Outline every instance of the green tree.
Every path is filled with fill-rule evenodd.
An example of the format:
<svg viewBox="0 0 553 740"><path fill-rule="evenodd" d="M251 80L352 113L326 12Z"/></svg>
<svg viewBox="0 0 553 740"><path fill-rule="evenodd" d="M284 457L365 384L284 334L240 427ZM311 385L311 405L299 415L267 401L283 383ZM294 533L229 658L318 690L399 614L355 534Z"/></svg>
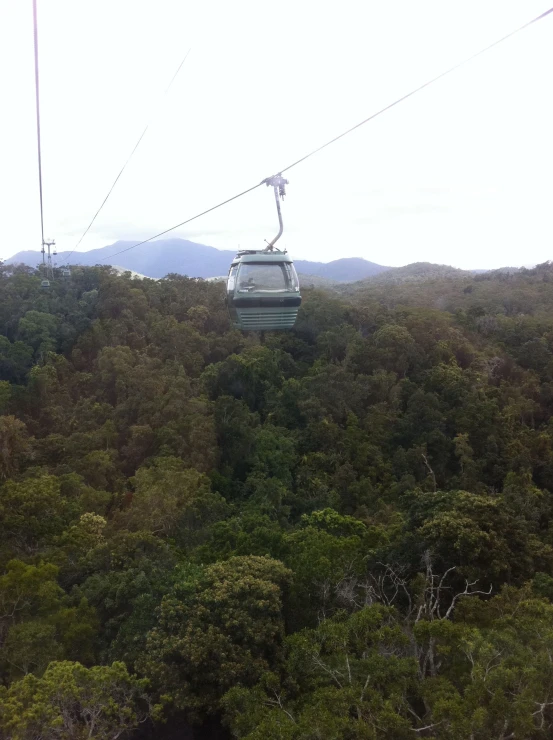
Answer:
<svg viewBox="0 0 553 740"><path fill-rule="evenodd" d="M0 334L0 377L6 381L21 382L32 365L33 361L33 348L21 341L11 343L7 337Z"/></svg>
<svg viewBox="0 0 553 740"><path fill-rule="evenodd" d="M75 589L74 598L85 598L97 611L102 627L98 642L100 654L106 656L106 660L123 660L128 665L133 665L144 650L147 633L156 624L156 610L163 596L170 590L174 577L175 556L166 543L147 532L131 532L123 530L99 538L89 549L81 550L74 577L80 583Z"/></svg>
<svg viewBox="0 0 553 740"><path fill-rule="evenodd" d="M351 582L364 573L368 546L376 544L378 540L371 542L371 534L363 523L355 519L355 526L351 517L344 517L328 509L302 518L303 528L287 535L285 541L287 547L286 564L292 569L294 576L290 591L290 601L288 619L294 629L312 625L331 616L345 605L344 598Z"/></svg>
<svg viewBox="0 0 553 740"><path fill-rule="evenodd" d="M6 413L11 395L11 387L9 382L4 380L0 380L0 414Z"/></svg>
<svg viewBox="0 0 553 740"><path fill-rule="evenodd" d="M212 493L209 478L193 469L186 469L182 461L175 458L154 458L149 467L140 468L133 479L134 491L130 508L122 513L122 520L130 530L148 531L159 536L173 538L180 546L190 548L201 540L202 534L211 523L224 517L228 507L221 495Z"/></svg>
<svg viewBox="0 0 553 740"><path fill-rule="evenodd" d="M0 481L9 477L18 472L23 462L30 457L31 451L26 425L18 419L13 416L0 416Z"/></svg>
<svg viewBox="0 0 553 740"><path fill-rule="evenodd" d="M39 737L45 740L97 738L103 740L116 740L124 733L134 729L149 716L149 701L146 693L147 681L130 675L123 663L114 663L110 666L95 666L89 669L80 664L66 661L52 663L40 679L31 674L15 682L8 688L0 687L0 728L4 737L13 740L28 740Z"/></svg>
<svg viewBox="0 0 553 740"><path fill-rule="evenodd" d="M284 681L275 674L266 674L254 689L233 687L223 699L227 719L236 737L257 740L264 738L289 738L293 740L308 738L356 738L370 740L378 738L401 739L413 736L409 702L417 691L415 660L401 655L405 648L407 639L391 610L378 605L366 608L347 619L326 620L318 629L299 632L287 640L288 656Z"/></svg>
<svg viewBox="0 0 553 740"><path fill-rule="evenodd" d="M64 592L57 582L58 568L52 564L29 565L15 559L9 562L5 572L0 578L0 667L4 676L13 679L31 672L42 673L51 660L72 659L91 664L95 657L95 645L99 628L96 612L83 598L76 605Z"/></svg>
<svg viewBox="0 0 553 740"><path fill-rule="evenodd" d="M291 574L280 562L267 557L245 556L186 572L170 594L161 603L158 626L148 635L147 653L141 664L142 668L177 707L187 707L192 710L216 709L221 696L233 685L254 685L264 671L277 666L280 662L284 628L281 611L282 590Z"/></svg>
<svg viewBox="0 0 553 740"><path fill-rule="evenodd" d="M63 591L57 583L58 569L55 565L42 563L36 565L30 565L18 560L12 560L7 565L5 571L0 577L0 643L10 627L14 624L32 616L51 613L60 607Z"/></svg>
<svg viewBox="0 0 553 740"><path fill-rule="evenodd" d="M459 647L464 660L463 670L449 671L449 683L429 687L427 693L437 738L459 740L472 736L477 740L482 740L492 737L524 737L533 740L549 737L553 728L553 674L550 657L553 646L553 607L542 600L531 598L527 590L511 589L505 590L485 605L472 603L460 608L458 616L478 624L469 631Z"/></svg>
<svg viewBox="0 0 553 740"><path fill-rule="evenodd" d="M62 533L66 526L78 517L79 510L78 503L67 499L62 495L60 479L54 476L44 475L37 478L31 478L18 482L7 480L1 488L0 505L0 530L3 534L0 546L0 553L7 551L16 554L35 555L47 545L51 544L56 536Z"/></svg>
<svg viewBox="0 0 553 740"><path fill-rule="evenodd" d="M435 493L415 492L409 496L411 521L415 530L419 548L432 550L440 558L444 568L459 565L466 576L483 582L525 579L537 569L546 572L552 562L553 552L550 545L539 539L524 520L515 515L500 497L484 496L461 491L445 492L439 491Z"/></svg>
<svg viewBox="0 0 553 740"><path fill-rule="evenodd" d="M406 373L413 355L415 343L408 329L402 326L391 324L386 324L374 334L374 343L377 351L378 365L388 371L392 371L403 377Z"/></svg>
<svg viewBox="0 0 553 740"><path fill-rule="evenodd" d="M57 317L50 314L34 310L30 310L19 320L18 331L20 337L27 343L32 346L37 356L43 356L48 352L56 351L58 327L58 321Z"/></svg>
<svg viewBox="0 0 553 740"><path fill-rule="evenodd" d="M37 675L41 675L51 661L64 659L77 660L89 665L95 662L95 646L99 629L99 625L95 609L91 608L84 598L77 606L68 606L68 598L62 598L55 608L45 610L44 606L36 610L36 617L13 624L7 633L0 655L0 663L4 664L4 675L13 680L32 672Z"/></svg>

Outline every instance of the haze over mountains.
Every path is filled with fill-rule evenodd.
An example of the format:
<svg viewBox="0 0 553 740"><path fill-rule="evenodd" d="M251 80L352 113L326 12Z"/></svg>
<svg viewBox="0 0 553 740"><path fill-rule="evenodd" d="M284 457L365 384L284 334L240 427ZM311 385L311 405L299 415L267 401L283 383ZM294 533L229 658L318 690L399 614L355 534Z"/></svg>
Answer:
<svg viewBox="0 0 553 740"><path fill-rule="evenodd" d="M221 250L202 244L178 238L160 240L130 249L137 241L119 241L105 247L84 252L58 252L56 259L57 265L77 265L90 266L98 264L112 265L152 278L161 278L173 272L191 277L212 278L226 276L231 262L236 253L235 250ZM460 277L487 271L483 270L464 271L451 267L421 262L397 268L388 267L360 258L341 258L327 263L304 260L295 260L296 269L304 283L320 287L333 283L347 283L376 278L402 282L406 279L418 280L432 274L441 276ZM7 264L23 263L34 268L43 260L39 250L28 250L19 252L6 260Z"/></svg>
<svg viewBox="0 0 553 740"><path fill-rule="evenodd" d="M111 245L98 249L70 254L70 252L59 252L56 258L58 265L66 264L69 257L70 263L88 266L98 264L113 264L153 278L160 278L171 273L185 274L191 277L211 278L226 275L236 251L222 250L183 239L173 238L145 244L118 255L115 254L131 247L136 241L118 241ZM384 272L390 268L359 258L344 258L327 263L299 260L295 262L297 272L341 282L360 280ZM9 264L23 263L35 268L43 259L39 251L26 250L18 253L5 261Z"/></svg>

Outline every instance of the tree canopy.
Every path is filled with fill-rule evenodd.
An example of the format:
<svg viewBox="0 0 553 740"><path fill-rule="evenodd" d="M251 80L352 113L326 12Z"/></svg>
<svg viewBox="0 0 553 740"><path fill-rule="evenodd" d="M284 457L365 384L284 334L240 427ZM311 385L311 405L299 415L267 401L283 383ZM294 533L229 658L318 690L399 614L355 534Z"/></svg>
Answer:
<svg viewBox="0 0 553 740"><path fill-rule="evenodd" d="M439 271L389 283L379 280L330 292L307 288L295 330L259 335L231 329L220 284L174 275L156 281L119 275L109 267L74 268L70 279L52 281L49 291L41 289L37 271L5 265L0 270L0 739L63 740L169 737L186 722L201 739L217 728L219 736L247 740L397 740L416 737L438 740L547 739L553 734L553 271L548 263L532 270L457 277Z"/></svg>

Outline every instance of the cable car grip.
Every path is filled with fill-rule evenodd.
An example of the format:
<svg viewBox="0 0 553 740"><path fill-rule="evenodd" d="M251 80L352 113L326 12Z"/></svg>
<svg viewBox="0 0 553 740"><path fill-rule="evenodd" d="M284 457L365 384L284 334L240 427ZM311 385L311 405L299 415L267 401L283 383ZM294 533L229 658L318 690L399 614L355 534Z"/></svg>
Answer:
<svg viewBox="0 0 553 740"><path fill-rule="evenodd" d="M279 232L272 240L263 251L269 252L273 250L275 244L281 236L283 232L283 223L280 202L285 196L285 186L289 183L280 173L274 176L269 177L261 182L265 183L268 187L272 186L274 190L275 200L279 222Z"/></svg>

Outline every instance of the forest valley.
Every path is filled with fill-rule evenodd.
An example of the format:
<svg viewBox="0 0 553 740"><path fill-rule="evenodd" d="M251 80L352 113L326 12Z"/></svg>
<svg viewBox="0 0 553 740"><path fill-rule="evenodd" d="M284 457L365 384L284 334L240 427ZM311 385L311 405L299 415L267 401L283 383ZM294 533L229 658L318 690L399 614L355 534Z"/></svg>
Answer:
<svg viewBox="0 0 553 740"><path fill-rule="evenodd" d="M36 270L0 264L0 737L4 740L60 740L185 737L230 737L242 740L534 740L553 737L553 266L547 264L515 274L493 273L456 279L439 277L336 294L308 288L295 331L247 335L229 328L222 284L172 275L158 281L117 275L110 267L76 268L43 291Z"/></svg>

